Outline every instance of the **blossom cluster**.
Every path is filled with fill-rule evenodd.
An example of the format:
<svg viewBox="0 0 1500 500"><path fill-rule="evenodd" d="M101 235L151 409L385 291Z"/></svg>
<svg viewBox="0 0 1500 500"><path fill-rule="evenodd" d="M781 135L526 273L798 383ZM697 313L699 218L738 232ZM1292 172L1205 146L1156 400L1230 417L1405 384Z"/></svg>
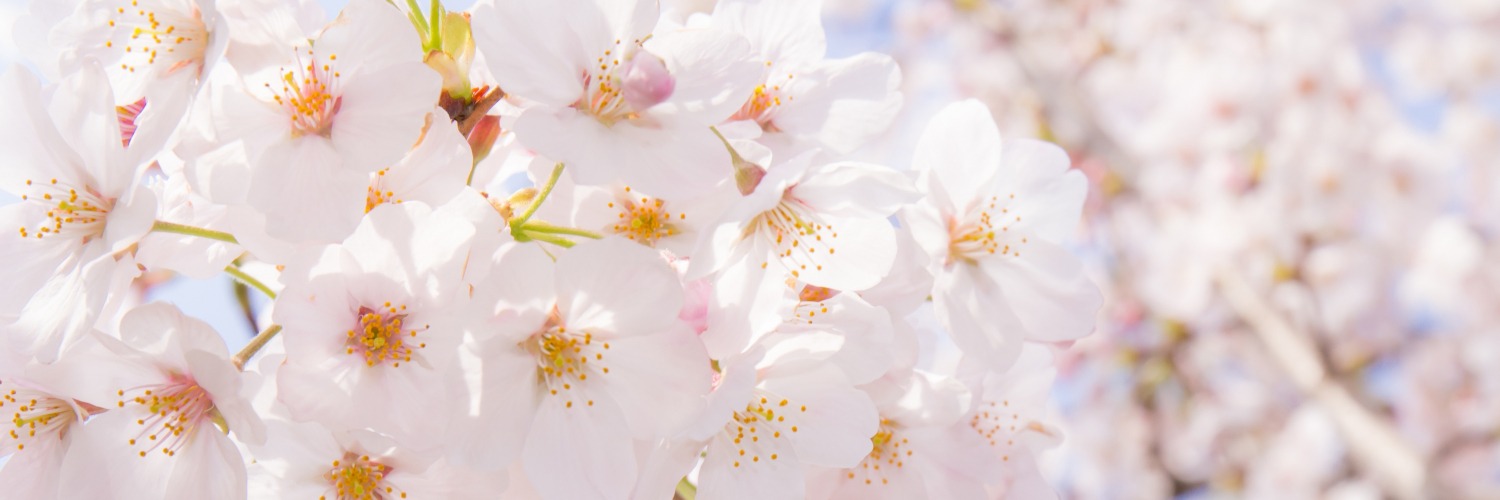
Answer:
<svg viewBox="0 0 1500 500"><path fill-rule="evenodd" d="M1002 138L987 108L975 100L951 104L929 122L912 156L877 165L848 159L891 127L902 104L900 71L891 57L875 53L829 58L817 1L724 0L707 7L645 0L493 0L465 12L374 0L354 0L330 22L314 4L293 0L37 0L16 30L41 77L19 65L0 75L0 188L21 199L0 209L15 230L0 243L8 286L0 303L0 403L12 425L0 439L0 490L6 498L339 498L1034 498L1051 495L1035 456L1061 440L1044 407L1058 349L1090 333L1103 298L1066 246L1084 207L1088 183L1061 149L1042 141ZM237 353L206 323L140 292L163 273L201 279L226 273L271 301L245 315L261 331Z"/></svg>
<svg viewBox="0 0 1500 500"><path fill-rule="evenodd" d="M1254 498L1490 498L1500 495L1500 386L1497 293L1500 116L1492 103L1500 84L1500 4L1488 1L1341 0L1332 2L1147 0L1055 2L1025 0L1012 2L897 2L905 47L948 42L954 54L941 73L994 110L1003 130L1032 131L1065 147L1098 186L1084 209L1092 264L1107 296L1100 333L1080 343L1063 359L1059 382L1075 399L1057 422L1070 435L1054 466L1063 494L1082 498L1153 498L1194 494Z"/></svg>

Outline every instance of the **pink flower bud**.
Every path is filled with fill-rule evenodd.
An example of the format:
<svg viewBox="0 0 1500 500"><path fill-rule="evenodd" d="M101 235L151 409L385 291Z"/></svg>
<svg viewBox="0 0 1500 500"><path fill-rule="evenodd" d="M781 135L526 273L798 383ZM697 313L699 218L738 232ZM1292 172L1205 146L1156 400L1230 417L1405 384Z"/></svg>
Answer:
<svg viewBox="0 0 1500 500"><path fill-rule="evenodd" d="M624 98L632 109L638 111L647 109L669 98L675 87L675 80L659 58L644 51L630 60L630 67L624 78Z"/></svg>

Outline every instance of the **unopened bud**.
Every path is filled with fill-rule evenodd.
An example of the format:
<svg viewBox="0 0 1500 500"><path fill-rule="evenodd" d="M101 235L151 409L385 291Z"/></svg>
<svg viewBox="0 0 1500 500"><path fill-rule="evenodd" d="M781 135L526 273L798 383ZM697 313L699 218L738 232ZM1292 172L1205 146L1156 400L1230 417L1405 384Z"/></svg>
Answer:
<svg viewBox="0 0 1500 500"><path fill-rule="evenodd" d="M675 79L658 57L642 51L631 59L629 68L624 79L624 96L627 103L632 109L639 111L647 109L666 100L673 93L675 86Z"/></svg>
<svg viewBox="0 0 1500 500"><path fill-rule="evenodd" d="M477 164L488 156L501 132L499 116L486 115L478 119L474 127L469 133L467 138L472 154L473 162Z"/></svg>
<svg viewBox="0 0 1500 500"><path fill-rule="evenodd" d="M758 165L742 159L738 155L734 155L735 178L737 186L742 195L748 195L754 192L757 187L766 174L766 170Z"/></svg>

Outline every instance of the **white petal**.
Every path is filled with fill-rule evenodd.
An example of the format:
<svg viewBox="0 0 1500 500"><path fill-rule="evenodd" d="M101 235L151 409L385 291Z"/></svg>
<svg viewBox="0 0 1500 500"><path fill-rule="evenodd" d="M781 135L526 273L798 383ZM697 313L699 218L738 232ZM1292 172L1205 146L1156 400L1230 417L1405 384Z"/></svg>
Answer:
<svg viewBox="0 0 1500 500"><path fill-rule="evenodd" d="M586 74L586 65L603 54L588 54L595 49L602 51L605 47L582 46L579 33L571 29L569 17L577 13L585 13L594 8L585 1L536 2L521 0L498 0L492 3L482 3L476 7L472 17L475 41L499 84L507 93L550 106L566 107L579 100L584 93L582 75Z"/></svg>
<svg viewBox="0 0 1500 500"><path fill-rule="evenodd" d="M900 207L915 202L918 196L906 174L883 166L850 162L839 162L812 168L789 192L788 196L798 199L820 213L841 217L885 218L895 213Z"/></svg>
<svg viewBox="0 0 1500 500"><path fill-rule="evenodd" d="M948 105L930 121L917 143L914 158L914 168L930 171L927 192L939 206L963 213L993 192L997 184L1002 155L999 131L986 107L975 99Z"/></svg>
<svg viewBox="0 0 1500 500"><path fill-rule="evenodd" d="M996 193L1002 197L1013 194L1017 197L1011 202L1009 215L1022 218L1011 228L1028 230L1052 242L1061 242L1068 238L1078 227L1087 191L1087 181L1081 172L1069 169L1071 163L1066 153L1054 144L1028 139L1010 139L1002 144L1001 178Z"/></svg>
<svg viewBox="0 0 1500 500"><path fill-rule="evenodd" d="M660 333L611 341L611 348L602 361L612 370L599 378L623 413L637 437L670 437L680 431L704 406L713 376L707 355L701 342L684 326L679 324Z"/></svg>
<svg viewBox="0 0 1500 500"><path fill-rule="evenodd" d="M981 259L981 266L986 276L994 281L1002 291L1006 308L1015 312L1024 327L1027 339L1041 341L1061 341L1078 339L1091 333L1095 324L1095 316L1104 301L1098 287L1084 274L1082 263L1065 249L1047 241L1038 239L1029 241L1020 252L1020 257L1004 256L997 258Z"/></svg>
<svg viewBox="0 0 1500 500"><path fill-rule="evenodd" d="M760 56L766 61L785 64L817 61L823 58L826 51L826 44L819 2L791 0L764 0L760 1L726 0L715 4L712 20L715 26L743 35L754 45Z"/></svg>
<svg viewBox="0 0 1500 500"><path fill-rule="evenodd" d="M384 67L366 74L342 79L345 84L340 94L341 104L333 121L331 135L333 144L344 161L343 168L368 173L396 164L417 142L426 116L433 108L441 87L441 78L423 63L409 63Z"/></svg>
<svg viewBox="0 0 1500 500"><path fill-rule="evenodd" d="M617 499L635 483L636 462L628 429L619 409L606 399L596 400L594 405L575 404L567 408L559 398L550 398L540 407L523 451L523 464L527 477L544 498L589 499Z"/></svg>
<svg viewBox="0 0 1500 500"><path fill-rule="evenodd" d="M623 121L607 127L592 117L570 109L558 110L530 108L518 118L513 129L520 142L538 153L566 164L568 173L579 185L608 185L623 183L667 199L691 197L731 178L733 170L728 151L707 127L646 128Z"/></svg>
<svg viewBox="0 0 1500 500"><path fill-rule="evenodd" d="M888 55L874 53L862 53L852 57L823 62L810 71L796 74L801 83L816 82L777 109L772 123L785 133L804 136L837 153L848 154L886 131L900 110L903 100L900 91L901 76L899 68Z"/></svg>
<svg viewBox="0 0 1500 500"><path fill-rule="evenodd" d="M455 412L451 432L459 438L450 440L447 452L456 462L484 469L496 469L514 461L520 454L540 402L535 359L517 348L514 341L503 337L464 346L460 356L470 392L467 411Z"/></svg>
<svg viewBox="0 0 1500 500"><path fill-rule="evenodd" d="M854 467L872 450L871 438L879 429L879 415L869 396L851 386L844 380L816 373L806 375L765 380L761 385L765 390L787 399L790 403L779 412L798 424L799 430L790 437L800 459L803 463L833 467ZM800 411L804 405L807 411Z"/></svg>
<svg viewBox="0 0 1500 500"><path fill-rule="evenodd" d="M327 140L316 137L304 137L274 146L262 154L250 186L249 203L267 217L267 233L274 237L295 242L334 242L340 240L354 229L363 215L364 200L368 186L368 176L341 167L338 154Z"/></svg>
<svg viewBox="0 0 1500 500"><path fill-rule="evenodd" d="M559 309L567 321L566 327L592 330L618 337L645 335L666 330L674 326L683 300L681 286L676 273L661 259L657 252L622 238L610 237L602 240L582 242L558 257L556 276Z"/></svg>
<svg viewBox="0 0 1500 500"><path fill-rule="evenodd" d="M701 29L697 30L678 30L655 34L645 45L646 50L662 58L675 81L675 88L667 100L647 110L646 114L676 125L706 127L723 121L735 113L750 96L764 68L754 60L751 47L744 38L722 31Z"/></svg>
<svg viewBox="0 0 1500 500"><path fill-rule="evenodd" d="M793 449L777 447L786 440L766 440L767 445L761 447L759 453L754 455L739 455L739 448L727 433L719 433L710 444L699 474L699 494L706 499L784 499L803 498L805 494L804 470ZM774 460L769 459L771 453L776 453L779 457Z"/></svg>
<svg viewBox="0 0 1500 500"><path fill-rule="evenodd" d="M987 280L977 270L962 268L953 272L944 273L937 277L933 292L935 312L954 341L965 354L976 357L995 370L1004 370L1019 356L1025 326L1008 307L996 307L1000 304L1006 304L1006 299L996 284L983 284L978 280Z"/></svg>
<svg viewBox="0 0 1500 500"><path fill-rule="evenodd" d="M350 0L340 14L318 37L315 47L319 62L329 55L337 55L336 63L341 74L346 78L357 76L362 79L370 76L366 73L394 65L422 62L421 40L406 17L401 11L388 3L377 0ZM428 98L436 100L435 90Z"/></svg>

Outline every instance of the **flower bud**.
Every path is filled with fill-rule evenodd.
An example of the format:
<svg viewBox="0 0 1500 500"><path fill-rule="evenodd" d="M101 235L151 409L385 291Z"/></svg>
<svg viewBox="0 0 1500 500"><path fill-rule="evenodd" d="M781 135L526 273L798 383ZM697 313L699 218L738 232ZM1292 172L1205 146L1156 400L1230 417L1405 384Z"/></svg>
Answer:
<svg viewBox="0 0 1500 500"><path fill-rule="evenodd" d="M501 130L498 116L486 115L479 119L473 129L469 132L467 140L471 149L473 162L478 163L487 157L500 134Z"/></svg>
<svg viewBox="0 0 1500 500"><path fill-rule="evenodd" d="M669 98L675 87L675 80L659 57L643 52L631 59L629 68L624 79L624 98L631 108L638 111L647 109Z"/></svg>

